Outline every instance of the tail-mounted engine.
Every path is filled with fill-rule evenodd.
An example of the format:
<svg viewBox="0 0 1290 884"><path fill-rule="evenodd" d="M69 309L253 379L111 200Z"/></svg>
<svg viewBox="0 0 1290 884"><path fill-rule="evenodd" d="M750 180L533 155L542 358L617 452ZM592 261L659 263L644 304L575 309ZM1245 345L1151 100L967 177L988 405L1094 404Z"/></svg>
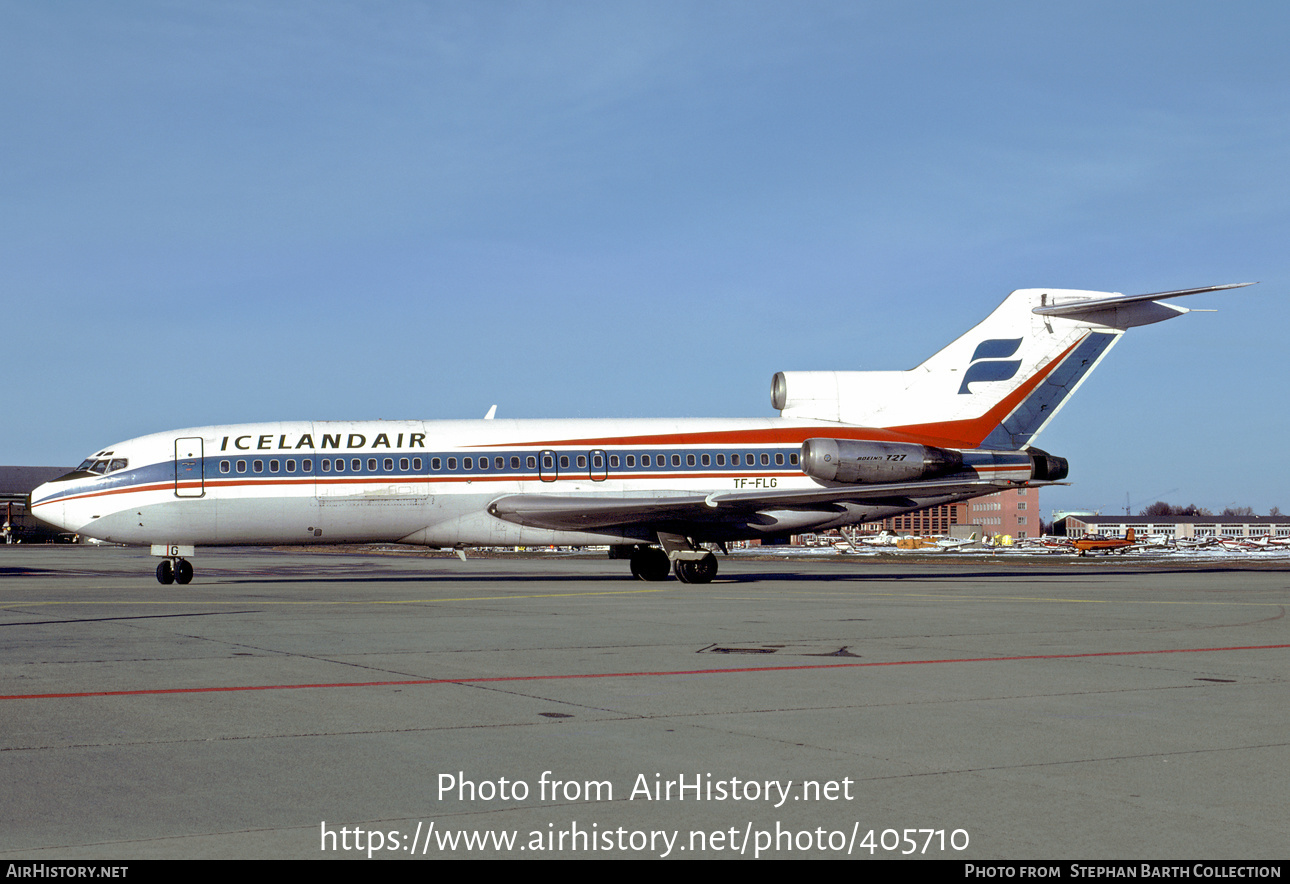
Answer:
<svg viewBox="0 0 1290 884"><path fill-rule="evenodd" d="M1068 475L1068 461L1037 449L1020 451L956 450L916 444L824 438L814 438L804 442L800 453L803 472L819 481L858 484L909 482L933 479L967 471L981 477L1020 483L1035 481L1056 482Z"/></svg>
<svg viewBox="0 0 1290 884"><path fill-rule="evenodd" d="M805 473L819 480L847 483L879 483L915 481L957 472L965 464L959 451L907 443L893 443L824 438L815 438L804 441L801 451L801 464Z"/></svg>

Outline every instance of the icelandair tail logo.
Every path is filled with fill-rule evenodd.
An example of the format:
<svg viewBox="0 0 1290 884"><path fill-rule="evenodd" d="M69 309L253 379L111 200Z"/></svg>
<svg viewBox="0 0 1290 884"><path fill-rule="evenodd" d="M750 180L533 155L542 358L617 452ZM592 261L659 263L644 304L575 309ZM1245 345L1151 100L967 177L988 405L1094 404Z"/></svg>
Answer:
<svg viewBox="0 0 1290 884"><path fill-rule="evenodd" d="M1013 378L1020 368L1021 360L1011 360L1007 358L1016 353L1023 339L990 339L983 341L977 346L958 392L962 394L970 393L969 384L976 382L1003 381Z"/></svg>

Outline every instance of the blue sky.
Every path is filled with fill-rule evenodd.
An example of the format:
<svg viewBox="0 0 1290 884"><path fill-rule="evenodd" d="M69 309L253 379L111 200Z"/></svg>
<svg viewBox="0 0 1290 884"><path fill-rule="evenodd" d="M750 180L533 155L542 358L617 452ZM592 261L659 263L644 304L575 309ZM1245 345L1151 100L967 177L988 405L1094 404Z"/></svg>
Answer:
<svg viewBox="0 0 1290 884"><path fill-rule="evenodd" d="M1042 506L1137 511L1152 501L1290 509L1285 356L1290 190L1290 8L1283 3L621 2L94 3L0 1L0 263L9 357L4 464L72 464L107 443L168 428L255 420L479 417L495 402L503 417L770 416L769 379L776 370L910 368L981 319L1012 289L1041 286L1137 293L1261 279L1254 289L1189 298L1186 306L1218 309L1130 332L1038 442L1072 461L1072 488L1045 492Z"/></svg>

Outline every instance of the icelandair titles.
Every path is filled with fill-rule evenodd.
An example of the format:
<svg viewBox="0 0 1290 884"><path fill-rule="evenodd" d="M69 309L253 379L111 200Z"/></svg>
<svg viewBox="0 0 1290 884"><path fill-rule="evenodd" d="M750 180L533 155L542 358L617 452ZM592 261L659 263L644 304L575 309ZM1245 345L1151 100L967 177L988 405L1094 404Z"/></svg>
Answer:
<svg viewBox="0 0 1290 884"><path fill-rule="evenodd" d="M296 440L294 445L289 443L287 434L279 435L275 446L273 434L230 436L224 436L219 450L257 450L342 449L385 448L389 449L424 448L425 433L398 433L394 442L389 439L391 434L383 433L377 434L369 445L366 436L360 433L320 434L321 444L316 447L312 433L304 433ZM405 434L409 438L405 447L404 440ZM344 437L345 445L340 444Z"/></svg>

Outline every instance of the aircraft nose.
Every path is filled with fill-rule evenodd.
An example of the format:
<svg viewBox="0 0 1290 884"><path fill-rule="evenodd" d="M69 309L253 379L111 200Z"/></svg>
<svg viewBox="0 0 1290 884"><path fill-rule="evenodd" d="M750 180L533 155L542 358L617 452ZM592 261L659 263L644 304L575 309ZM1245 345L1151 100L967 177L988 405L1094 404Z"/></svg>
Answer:
<svg viewBox="0 0 1290 884"><path fill-rule="evenodd" d="M42 521L60 528L67 529L64 505L60 502L51 499L56 489L55 482L41 484L27 495L27 512Z"/></svg>

